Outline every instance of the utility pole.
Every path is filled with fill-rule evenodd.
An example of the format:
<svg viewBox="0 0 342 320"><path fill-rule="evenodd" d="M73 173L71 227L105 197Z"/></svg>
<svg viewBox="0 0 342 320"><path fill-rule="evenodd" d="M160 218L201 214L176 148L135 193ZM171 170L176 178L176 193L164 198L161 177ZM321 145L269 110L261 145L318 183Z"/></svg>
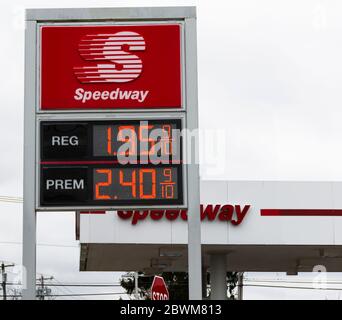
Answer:
<svg viewBox="0 0 342 320"><path fill-rule="evenodd" d="M44 300L44 279L43 274L40 278L41 284L40 293L39 300Z"/></svg>
<svg viewBox="0 0 342 320"><path fill-rule="evenodd" d="M207 277L207 268L204 263L202 258L202 298L203 300L207 300L207 292L208 288Z"/></svg>
<svg viewBox="0 0 342 320"><path fill-rule="evenodd" d="M7 274L5 272L5 265L3 262L1 265L2 281L3 296L3 300L6 300L7 299L6 290Z"/></svg>
<svg viewBox="0 0 342 320"><path fill-rule="evenodd" d="M5 264L3 261L1 264L2 283L3 296L3 300L7 300L7 293L6 289L7 277L7 272L6 274L5 270L7 267L12 267L15 265L13 264L5 265Z"/></svg>
<svg viewBox="0 0 342 320"><path fill-rule="evenodd" d="M46 278L45 279L43 275L37 280L40 281L40 286L37 291L37 295L39 300L45 300L45 295L48 295L49 293L49 291L47 287L45 287L44 280L51 280L54 278L52 277Z"/></svg>

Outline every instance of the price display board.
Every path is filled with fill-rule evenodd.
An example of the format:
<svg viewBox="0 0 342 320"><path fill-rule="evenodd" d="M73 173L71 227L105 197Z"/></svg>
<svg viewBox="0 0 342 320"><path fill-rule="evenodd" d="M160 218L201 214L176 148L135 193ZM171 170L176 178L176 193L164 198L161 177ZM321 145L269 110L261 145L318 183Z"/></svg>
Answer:
<svg viewBox="0 0 342 320"><path fill-rule="evenodd" d="M183 205L183 165L181 132L182 126L182 119L157 119L152 120L68 121L40 121L40 205L46 207L70 206L101 207L134 206Z"/></svg>

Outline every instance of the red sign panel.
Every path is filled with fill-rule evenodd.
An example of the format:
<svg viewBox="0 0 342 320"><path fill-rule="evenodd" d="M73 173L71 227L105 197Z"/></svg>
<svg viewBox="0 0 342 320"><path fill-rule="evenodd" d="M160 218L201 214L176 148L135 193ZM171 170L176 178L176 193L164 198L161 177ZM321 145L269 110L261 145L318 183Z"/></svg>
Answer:
<svg viewBox="0 0 342 320"><path fill-rule="evenodd" d="M71 109L83 109L174 108L180 108L182 99L181 84L181 24L165 24L161 25L132 25L100 26L41 26L41 61L40 106L42 110Z"/></svg>
<svg viewBox="0 0 342 320"><path fill-rule="evenodd" d="M169 293L163 277L157 276L155 276L152 284L151 291L151 299L154 300L169 300Z"/></svg>

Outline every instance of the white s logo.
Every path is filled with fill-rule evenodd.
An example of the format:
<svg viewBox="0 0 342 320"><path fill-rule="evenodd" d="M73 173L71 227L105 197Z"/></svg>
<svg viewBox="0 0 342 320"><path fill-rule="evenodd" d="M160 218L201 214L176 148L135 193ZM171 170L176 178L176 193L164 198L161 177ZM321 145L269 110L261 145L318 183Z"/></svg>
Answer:
<svg viewBox="0 0 342 320"><path fill-rule="evenodd" d="M87 61L97 62L97 64L77 67L74 67L74 74L81 83L106 83L110 82L121 83L129 82L139 77L142 71L142 60L131 51L144 51L146 47L145 39L138 33L129 31L123 31L112 34L95 34L87 35L81 39L78 49L82 58Z"/></svg>

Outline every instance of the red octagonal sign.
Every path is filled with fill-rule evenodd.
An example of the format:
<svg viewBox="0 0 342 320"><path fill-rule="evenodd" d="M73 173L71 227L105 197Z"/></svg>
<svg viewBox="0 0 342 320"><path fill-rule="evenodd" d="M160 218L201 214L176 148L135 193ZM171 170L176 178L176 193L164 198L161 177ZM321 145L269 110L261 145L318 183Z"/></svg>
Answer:
<svg viewBox="0 0 342 320"><path fill-rule="evenodd" d="M151 294L152 300L169 300L169 293L163 277L157 276L155 276L152 285L151 290Z"/></svg>

